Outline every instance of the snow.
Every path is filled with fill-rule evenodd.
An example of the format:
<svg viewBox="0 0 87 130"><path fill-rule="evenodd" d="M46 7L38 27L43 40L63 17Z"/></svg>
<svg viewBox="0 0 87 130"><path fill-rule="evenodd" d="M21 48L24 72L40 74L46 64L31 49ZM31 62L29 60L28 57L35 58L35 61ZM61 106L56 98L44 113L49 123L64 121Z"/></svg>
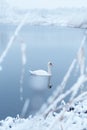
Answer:
<svg viewBox="0 0 87 130"><path fill-rule="evenodd" d="M87 8L82 6L80 7L61 7L60 9L60 7L53 9L19 9L15 7L16 8L12 8L8 6L10 5L4 7L4 12L1 8L0 12L3 12L0 15L0 23L4 23L17 24L21 23L22 19L27 16L25 15L28 14L28 16L26 20L25 24L36 25L42 25L46 26L46 25L63 26L83 28L87 28L87 18L86 16L87 12Z"/></svg>
<svg viewBox="0 0 87 130"><path fill-rule="evenodd" d="M80 102L75 102L75 103L71 105L73 106L66 107L66 105L63 107L61 112L60 113L56 113L50 112L50 113L45 120L42 115L38 115L33 117L31 116L26 119L22 118L21 119L18 115L16 118L8 117L4 120L1 120L0 123L0 130L30 130L28 129L37 130L62 130L60 129L67 130L65 129L70 130L77 130L77 129L81 130L85 129L86 130L87 126L87 100L85 99L84 101Z"/></svg>

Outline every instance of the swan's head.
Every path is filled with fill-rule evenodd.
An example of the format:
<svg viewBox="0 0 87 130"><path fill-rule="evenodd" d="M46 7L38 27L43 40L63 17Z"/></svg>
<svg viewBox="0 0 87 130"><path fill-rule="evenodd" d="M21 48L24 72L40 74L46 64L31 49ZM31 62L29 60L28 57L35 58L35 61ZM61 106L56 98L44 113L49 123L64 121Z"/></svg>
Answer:
<svg viewBox="0 0 87 130"><path fill-rule="evenodd" d="M50 66L52 66L52 62L49 61L48 64Z"/></svg>

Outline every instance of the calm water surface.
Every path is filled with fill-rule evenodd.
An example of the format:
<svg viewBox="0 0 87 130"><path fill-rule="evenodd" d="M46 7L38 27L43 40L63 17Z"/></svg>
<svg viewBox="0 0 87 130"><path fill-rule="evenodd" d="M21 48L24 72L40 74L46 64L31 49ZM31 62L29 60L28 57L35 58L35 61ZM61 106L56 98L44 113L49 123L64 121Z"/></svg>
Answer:
<svg viewBox="0 0 87 130"><path fill-rule="evenodd" d="M84 30L80 29L76 29L63 27L47 26L33 26L25 25L21 30L18 36L16 37L3 62L1 65L3 69L0 72L0 119L3 119L8 116L16 116L16 115L21 113L24 103L26 99L29 99L30 101L29 107L26 115L33 114L38 110L39 110L40 106L46 101L48 97L56 87L59 83L60 84L71 63L73 59L76 55L76 53L80 45L82 38L83 38ZM30 76L29 70L43 69L47 70L47 63L49 60L53 63L52 72L52 77L51 81L52 87L50 90L46 85L48 79L44 79L44 81L45 85L41 88L41 84L40 84L39 89L35 89L32 84L31 86L32 79L31 74ZM13 34L16 28L16 26L8 25L0 25L0 53L1 55L7 45L9 40ZM20 79L22 67L22 62L21 58L22 58L20 46L21 42L21 40L23 40L27 46L26 51L27 62L25 66L25 70L23 86L23 94L24 100L22 103L20 100L20 94L19 89L20 83ZM35 84L38 82L41 83L42 81L43 79L40 79L40 76L39 79L34 78L37 80Z"/></svg>

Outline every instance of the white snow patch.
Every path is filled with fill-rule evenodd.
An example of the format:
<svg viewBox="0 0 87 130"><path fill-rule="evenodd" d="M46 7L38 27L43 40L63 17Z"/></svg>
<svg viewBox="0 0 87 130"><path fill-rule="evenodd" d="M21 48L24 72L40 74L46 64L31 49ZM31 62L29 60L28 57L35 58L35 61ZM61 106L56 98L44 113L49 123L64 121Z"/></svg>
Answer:
<svg viewBox="0 0 87 130"><path fill-rule="evenodd" d="M70 130L77 130L77 129L81 130L85 129L86 130L87 128L87 100L85 100L83 101L76 104L75 102L73 105L74 106L73 110L71 110L69 109L73 107L67 108L70 110L66 110L64 107L63 110L59 113L55 113L55 114L51 112L49 114L45 120L42 115L31 117L29 117L26 119L18 117L14 118L10 117L8 117L4 120L1 120L0 123L0 130L30 130L28 129L37 130L62 130L60 129L67 130L65 129Z"/></svg>
<svg viewBox="0 0 87 130"><path fill-rule="evenodd" d="M24 10L16 8L5 8L4 12L0 16L0 23L11 23L16 24L20 23L20 22L23 18L23 16L24 18L27 12L28 16L28 17L25 23L25 24L36 25L49 25L62 26L66 26L80 28L87 28L87 18L86 16L87 12L87 8L85 7L75 7L71 8L73 7L67 8L69 7L62 7L64 8L48 9L32 9L30 10L26 9ZM2 13L2 10L1 11Z"/></svg>

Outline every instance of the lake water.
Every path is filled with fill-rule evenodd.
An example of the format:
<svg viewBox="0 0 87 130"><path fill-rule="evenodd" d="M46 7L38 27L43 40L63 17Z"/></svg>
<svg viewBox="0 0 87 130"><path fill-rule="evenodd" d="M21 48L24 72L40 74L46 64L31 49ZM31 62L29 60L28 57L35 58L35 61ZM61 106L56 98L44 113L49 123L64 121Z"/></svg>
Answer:
<svg viewBox="0 0 87 130"><path fill-rule="evenodd" d="M84 30L75 28L58 27L52 26L33 26L25 25L21 30L19 34L15 39L4 60L1 65L2 67L2 71L0 71L0 119L3 119L8 116L16 116L16 115L21 113L24 103L28 98L30 102L26 116L30 114L34 114L47 99L51 94L58 84L60 84L72 61L76 54L81 42L82 38L83 38ZM52 72L52 77L51 81L52 87L50 90L46 85L47 84L41 86L42 78L41 80L39 76L37 79L35 76L35 85L38 81L40 84L38 89L37 89L31 85L32 81L34 81L34 77L31 77L29 70L31 70L42 69L47 70L47 62L50 61L53 63ZM1 55L7 45L9 40L13 34L17 26L2 24L0 26L0 53ZM24 80L23 85L23 94L24 100L20 102L20 90L19 92L20 86L20 80L22 68L22 56L20 47L21 41L22 39L25 43L27 48L26 49L26 54L27 62L25 66ZM44 82L47 82L46 79L44 79Z"/></svg>

